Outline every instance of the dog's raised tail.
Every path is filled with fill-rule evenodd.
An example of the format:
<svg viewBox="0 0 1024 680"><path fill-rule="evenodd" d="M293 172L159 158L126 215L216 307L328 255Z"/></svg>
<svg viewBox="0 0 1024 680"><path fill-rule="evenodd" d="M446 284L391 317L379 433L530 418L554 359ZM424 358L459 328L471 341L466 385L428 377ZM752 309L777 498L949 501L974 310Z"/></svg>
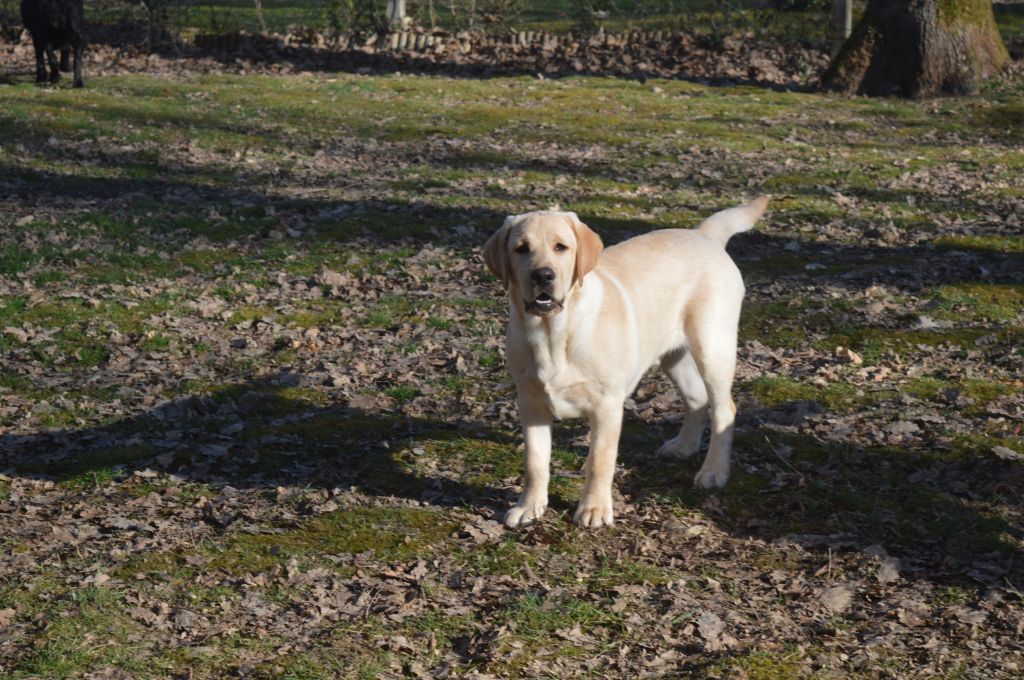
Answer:
<svg viewBox="0 0 1024 680"><path fill-rule="evenodd" d="M730 238L735 234L751 229L767 208L768 202L768 197L763 195L743 205L720 211L707 218L698 226L698 230L703 234L715 240L724 247Z"/></svg>

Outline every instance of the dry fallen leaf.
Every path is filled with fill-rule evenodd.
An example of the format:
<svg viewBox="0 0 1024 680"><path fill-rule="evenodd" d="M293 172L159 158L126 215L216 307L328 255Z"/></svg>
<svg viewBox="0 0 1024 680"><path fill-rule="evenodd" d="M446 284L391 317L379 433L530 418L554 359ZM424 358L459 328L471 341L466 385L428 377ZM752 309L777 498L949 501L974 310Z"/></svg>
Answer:
<svg viewBox="0 0 1024 680"><path fill-rule="evenodd" d="M852 604L856 589L854 584L847 583L831 587L824 590L819 596L819 601L834 613L842 613L849 609Z"/></svg>
<svg viewBox="0 0 1024 680"><path fill-rule="evenodd" d="M1024 460L1024 455L1007 447L1001 446L997 446L992 448L992 451L999 459L1015 461Z"/></svg>
<svg viewBox="0 0 1024 680"><path fill-rule="evenodd" d="M17 613L15 609L11 608L6 608L1 610L0 611L0 628L3 628L11 624L14 620Z"/></svg>

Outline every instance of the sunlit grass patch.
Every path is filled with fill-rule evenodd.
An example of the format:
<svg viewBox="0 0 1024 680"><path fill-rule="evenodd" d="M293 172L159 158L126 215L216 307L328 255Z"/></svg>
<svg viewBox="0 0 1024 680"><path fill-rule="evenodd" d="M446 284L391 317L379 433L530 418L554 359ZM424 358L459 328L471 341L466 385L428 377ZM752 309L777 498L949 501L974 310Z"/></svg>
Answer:
<svg viewBox="0 0 1024 680"><path fill-rule="evenodd" d="M663 567L644 560L627 556L618 557L605 555L598 558L597 568L589 576L586 582L592 592L605 592L613 590L616 586L627 585L641 585L647 587L651 587L668 583L680 577L681 572Z"/></svg>
<svg viewBox="0 0 1024 680"><path fill-rule="evenodd" d="M407 402L420 395L420 389L413 385L408 385L398 384L384 389L383 394L396 400L399 404Z"/></svg>
<svg viewBox="0 0 1024 680"><path fill-rule="evenodd" d="M1000 397L1019 393L1024 389L1019 382L1013 383L977 378L962 380L943 379L932 376L922 376L903 381L899 386L899 391L920 398L949 404L956 403L966 414L983 413L987 403ZM962 403L966 400L967 404Z"/></svg>
<svg viewBox="0 0 1024 680"><path fill-rule="evenodd" d="M864 395L859 393L856 387L844 382L835 382L824 385L811 384L784 377L762 376L756 378L745 386L745 390L763 404L767 406L776 406L796 401L817 401L830 410L846 410L862 405L870 400Z"/></svg>
<svg viewBox="0 0 1024 680"><path fill-rule="evenodd" d="M592 628L598 625L613 625L621 619L620 615L599 605L571 597L549 598L538 592L528 592L514 599L503 612L509 625L517 636L529 641L539 641L555 630L572 627L579 624L583 628Z"/></svg>
<svg viewBox="0 0 1024 680"><path fill-rule="evenodd" d="M121 594L116 590L92 587L86 587L67 592L58 600L50 604L51 623L34 641L34 649L22 658L14 667L15 676L57 678L73 677L98 666L112 667L128 673L145 673L149 667L143 655L138 654L142 647L139 643L141 628L125 614L126 605Z"/></svg>
<svg viewBox="0 0 1024 680"><path fill-rule="evenodd" d="M481 439L459 438L447 441L430 441L426 448L427 452L440 463L464 469L478 481L485 481L517 476L521 471L523 454L512 445Z"/></svg>
<svg viewBox="0 0 1024 680"><path fill-rule="evenodd" d="M1013 320L1019 316L1024 306L1024 285L1003 284L999 285L977 283L942 286L935 291L934 300L944 317L961 319L966 317L999 321Z"/></svg>
<svg viewBox="0 0 1024 680"><path fill-rule="evenodd" d="M531 568L536 565L536 555L528 549L524 548L514 535L504 538L500 541L487 543L470 550L462 549L456 552L455 556L459 563L465 566L469 573L481 575L506 575L514 577L522 577L526 572L527 567Z"/></svg>
<svg viewBox="0 0 1024 680"><path fill-rule="evenodd" d="M750 680L788 680L806 675L805 654L797 650L776 652L762 651L752 651L729 657L712 663L705 671L709 676L726 675L739 675Z"/></svg>
<svg viewBox="0 0 1024 680"><path fill-rule="evenodd" d="M388 507L372 508L361 507L327 513L307 520L298 526L278 533L264 534L236 534L220 545L211 546L209 568L234 573L257 573L285 563L293 558L305 563L325 563L329 556L353 555L372 551L373 557L384 562L404 560L438 549L457 526L437 511L417 508Z"/></svg>
<svg viewBox="0 0 1024 680"><path fill-rule="evenodd" d="M236 531L221 539L203 541L196 549L202 560L185 561L187 553L176 551L135 556L114 570L115 577L127 579L156 575L179 588L200 591L193 584L199 569L206 573L224 573L236 576L266 572L293 562L304 568L324 566L337 570L339 574L351 575L354 569L349 566L354 555L361 554L383 562L405 561L415 557L426 557L443 548L457 525L440 511L405 507L357 507L326 513L260 533ZM237 592L209 592L204 596L214 605L221 596L236 597Z"/></svg>
<svg viewBox="0 0 1024 680"><path fill-rule="evenodd" d="M952 250L960 249L973 251L988 252L1012 253L1019 254L1024 253L1024 237L1011 235L1001 236L971 235L943 235L934 241L936 247Z"/></svg>
<svg viewBox="0 0 1024 680"><path fill-rule="evenodd" d="M836 347L847 347L859 353L867 364L874 364L888 353L912 354L917 346L959 348L963 349L975 347L981 338L990 338L996 343L1013 345L1024 335L1024 330L1012 327L996 329L975 326L962 328L936 329L892 329L874 326L860 326L847 330L837 329L822 340L815 342L814 346L829 353Z"/></svg>
<svg viewBox="0 0 1024 680"><path fill-rule="evenodd" d="M518 652L510 663L512 668L521 668L534 658L542 646L550 649L560 657L573 657L588 654L587 650L578 643L571 642L571 631L577 628L599 638L619 628L624 618L623 614L612 610L610 604L566 595L546 595L540 592L532 591L519 595L494 614L509 631L502 641L502 648L505 652L514 649Z"/></svg>

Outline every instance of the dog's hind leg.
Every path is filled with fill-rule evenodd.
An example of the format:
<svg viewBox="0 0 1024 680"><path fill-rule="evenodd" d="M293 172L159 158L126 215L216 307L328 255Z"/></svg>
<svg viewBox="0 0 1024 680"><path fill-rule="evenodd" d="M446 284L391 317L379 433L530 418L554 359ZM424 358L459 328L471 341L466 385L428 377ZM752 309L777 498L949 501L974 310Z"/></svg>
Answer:
<svg viewBox="0 0 1024 680"><path fill-rule="evenodd" d="M49 68L49 83L57 83L61 78L57 59L53 48L51 45L47 45L45 51Z"/></svg>
<svg viewBox="0 0 1024 680"><path fill-rule="evenodd" d="M725 485L730 477L731 455L736 409L731 395L736 363L737 331L739 304L735 304L735 312L727 308L701 310L702 318L692 319L700 326L699 331L690 334L695 362L701 374L708 395L711 419L711 434L709 448L706 458L694 481L696 486L708 489Z"/></svg>
<svg viewBox="0 0 1024 680"><path fill-rule="evenodd" d="M708 393L691 351L678 351L667 355L661 359L661 368L680 391L687 409L681 430L677 436L663 443L656 455L682 458L688 457L698 452L707 418L708 408Z"/></svg>
<svg viewBox="0 0 1024 680"><path fill-rule="evenodd" d="M47 80L47 74L44 57L46 48L45 43L41 40L37 40L33 35L33 40L36 62L36 83L45 83Z"/></svg>

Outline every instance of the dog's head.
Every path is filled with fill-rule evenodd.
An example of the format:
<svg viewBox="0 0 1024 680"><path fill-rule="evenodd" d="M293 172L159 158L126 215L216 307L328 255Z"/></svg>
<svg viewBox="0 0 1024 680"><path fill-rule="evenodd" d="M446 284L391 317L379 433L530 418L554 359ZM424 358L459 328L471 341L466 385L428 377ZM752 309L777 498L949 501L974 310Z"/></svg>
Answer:
<svg viewBox="0 0 1024 680"><path fill-rule="evenodd" d="M603 245L599 236L579 220L574 212L538 211L507 218L502 226L484 245L484 258L489 268L526 312L539 316L551 316L561 311L566 298L574 286L581 284L585 275L595 267Z"/></svg>

